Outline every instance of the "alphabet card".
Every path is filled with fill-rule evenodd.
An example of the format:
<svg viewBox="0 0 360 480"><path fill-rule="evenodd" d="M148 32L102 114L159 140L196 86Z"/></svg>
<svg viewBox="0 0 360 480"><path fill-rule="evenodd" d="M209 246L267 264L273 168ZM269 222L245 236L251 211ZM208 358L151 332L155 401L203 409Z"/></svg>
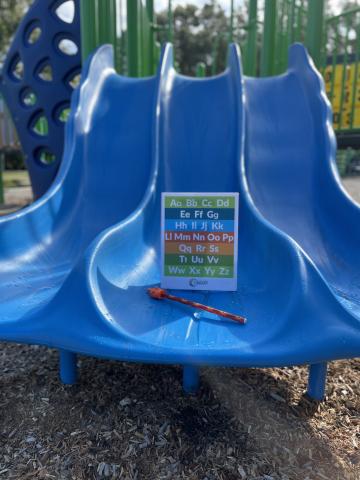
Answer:
<svg viewBox="0 0 360 480"><path fill-rule="evenodd" d="M201 290L210 290L233 291L237 289L238 231L238 193L177 193L163 192L162 196L161 219L161 253L162 269L161 284L162 288Z"/></svg>

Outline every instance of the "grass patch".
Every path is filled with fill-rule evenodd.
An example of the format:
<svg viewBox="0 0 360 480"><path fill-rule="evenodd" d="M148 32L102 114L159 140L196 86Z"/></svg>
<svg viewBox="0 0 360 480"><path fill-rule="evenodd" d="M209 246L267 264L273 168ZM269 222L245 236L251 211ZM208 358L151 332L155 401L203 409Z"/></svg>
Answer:
<svg viewBox="0 0 360 480"><path fill-rule="evenodd" d="M3 183L5 188L12 188L19 187L28 186L30 185L30 181L28 173L26 170L7 170L3 172Z"/></svg>

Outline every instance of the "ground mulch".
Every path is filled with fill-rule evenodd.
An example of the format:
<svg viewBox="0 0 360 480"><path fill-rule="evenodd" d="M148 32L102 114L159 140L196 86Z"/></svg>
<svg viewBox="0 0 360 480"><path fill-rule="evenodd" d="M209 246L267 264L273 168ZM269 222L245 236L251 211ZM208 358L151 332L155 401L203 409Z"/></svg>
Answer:
<svg viewBox="0 0 360 480"><path fill-rule="evenodd" d="M310 401L305 395L307 373L304 367L277 369L202 369L201 391L194 397L184 395L181 386L181 371L179 367L127 364L82 357L79 362L81 376L76 386L63 386L58 379L58 352L43 347L2 344L0 355L0 480L19 479L91 480L95 479L150 480L325 480L360 480L360 359L330 363L326 401L320 404ZM360 176L344 180L345 187L360 203Z"/></svg>
<svg viewBox="0 0 360 480"><path fill-rule="evenodd" d="M83 357L79 358L80 376L77 386L63 386L58 379L58 356L56 351L36 346L2 344L0 356L0 479L39 479L74 480L111 479L138 480L143 479L236 480L318 480L360 480L360 360L331 362L326 401L320 404L308 400L304 394L306 386L306 371L304 367L280 369L257 369L203 368L201 390L197 396L187 396L182 392L180 367L130 364Z"/></svg>

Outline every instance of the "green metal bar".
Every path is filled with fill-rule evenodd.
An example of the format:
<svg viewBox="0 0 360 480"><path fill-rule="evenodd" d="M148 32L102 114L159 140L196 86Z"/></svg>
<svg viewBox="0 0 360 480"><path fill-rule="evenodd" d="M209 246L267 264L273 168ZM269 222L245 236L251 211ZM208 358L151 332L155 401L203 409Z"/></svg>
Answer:
<svg viewBox="0 0 360 480"><path fill-rule="evenodd" d="M154 66L154 72L156 72L157 67L158 67L161 55L161 46L159 42L157 41L156 40L155 45Z"/></svg>
<svg viewBox="0 0 360 480"><path fill-rule="evenodd" d="M303 26L304 6L304 0L301 0L300 4L297 8L297 17L295 35L295 41L299 41L299 42L303 41L303 29L302 31Z"/></svg>
<svg viewBox="0 0 360 480"><path fill-rule="evenodd" d="M127 0L127 49L128 71L128 75L134 77L139 76L140 72L140 58L139 29L139 24L140 6L138 0Z"/></svg>
<svg viewBox="0 0 360 480"><path fill-rule="evenodd" d="M174 32L173 31L173 19L172 4L172 0L168 0L168 41L171 43L173 43Z"/></svg>
<svg viewBox="0 0 360 480"><path fill-rule="evenodd" d="M256 76L256 57L257 25L257 0L250 0L249 5L249 15L247 37L247 41L245 49L246 54L245 57L244 71L246 75L252 76Z"/></svg>
<svg viewBox="0 0 360 480"><path fill-rule="evenodd" d="M97 15L99 28L98 29L98 36L97 41L98 45L105 44L112 44L115 49L116 43L116 0L98 0L97 5Z"/></svg>
<svg viewBox="0 0 360 480"><path fill-rule="evenodd" d="M123 60L124 56L122 46L122 33L123 35L122 28L123 17L122 10L122 0L115 0L115 16L114 20L115 24L115 33L116 37L115 44L115 63L116 69L118 73L123 74L124 70L123 65Z"/></svg>
<svg viewBox="0 0 360 480"><path fill-rule="evenodd" d="M276 12L275 39L275 49L276 55L274 55L274 69L272 73L272 74L276 74L278 66L279 60L279 48L281 51L281 29L283 10L282 11L283 0L277 0L276 8ZM265 10L264 11L264 15L266 15ZM265 4L266 6L266 2L265 0Z"/></svg>
<svg viewBox="0 0 360 480"><path fill-rule="evenodd" d="M292 41L293 19L293 0L287 0L286 24L285 29L285 36L284 34L286 47L284 50L284 55L283 60L284 58L283 70L286 70L288 65L288 53L289 47Z"/></svg>
<svg viewBox="0 0 360 480"><path fill-rule="evenodd" d="M216 36L213 42L212 56L212 60L211 73L213 76L217 74L217 59L219 46L220 40L220 35L216 35Z"/></svg>
<svg viewBox="0 0 360 480"><path fill-rule="evenodd" d="M120 29L118 33L118 37L117 41L118 43L119 57L119 73L123 74L123 75L127 74L127 59L126 34L123 29L124 22L123 5L123 0L118 0L118 10Z"/></svg>
<svg viewBox="0 0 360 480"><path fill-rule="evenodd" d="M108 15L109 5L108 0L96 0L97 5L96 12L98 22L97 39L97 45L108 43L108 39L107 22L106 14Z"/></svg>
<svg viewBox="0 0 360 480"><path fill-rule="evenodd" d="M277 53L275 61L275 74L282 73L286 69L287 61L287 32L285 28L285 21L287 14L288 0L281 0L281 13L277 30L277 44L276 51Z"/></svg>
<svg viewBox="0 0 360 480"><path fill-rule="evenodd" d="M232 43L233 41L234 21L234 0L231 0L230 15L229 36L228 34L228 37L229 43Z"/></svg>
<svg viewBox="0 0 360 480"><path fill-rule="evenodd" d="M285 22L285 28L283 42L282 61L280 73L282 73L287 70L288 60L288 51L291 39L291 0L286 0L286 10L284 22Z"/></svg>
<svg viewBox="0 0 360 480"><path fill-rule="evenodd" d="M205 63L201 62L198 62L196 66L196 77L201 78L205 77L206 75L206 67Z"/></svg>
<svg viewBox="0 0 360 480"><path fill-rule="evenodd" d="M333 51L332 62L332 72L331 85L330 98L330 102L333 103L334 97L335 82L336 76L336 70L337 60L339 41L339 34L338 21L336 21L335 23L334 21L335 37L335 43Z"/></svg>
<svg viewBox="0 0 360 480"><path fill-rule="evenodd" d="M109 43L113 45L116 52L117 39L116 30L116 0L81 0L80 8L81 16L82 57L84 61L93 50L100 45Z"/></svg>
<svg viewBox="0 0 360 480"><path fill-rule="evenodd" d="M320 71L323 75L326 67L327 49L328 34L327 23L325 23L325 27L323 30L322 44L321 51L321 58L319 68L320 66Z"/></svg>
<svg viewBox="0 0 360 480"><path fill-rule="evenodd" d="M339 130L342 130L343 112L344 104L346 96L345 97L347 75L348 53L349 35L351 18L346 16L346 29L344 51L345 49L343 64L342 78L341 89L341 95L339 115Z"/></svg>
<svg viewBox="0 0 360 480"><path fill-rule="evenodd" d="M150 25L148 37L148 49L149 63L150 71L147 73L151 74L155 73L155 41L154 18L154 0L146 0L146 10L148 18Z"/></svg>
<svg viewBox="0 0 360 480"><path fill-rule="evenodd" d="M351 107L350 128L353 129L354 127L354 118L356 102L356 94L358 82L359 67L360 55L360 25L358 25L356 32L356 38L355 57L354 61L355 63L354 74L352 94Z"/></svg>
<svg viewBox="0 0 360 480"><path fill-rule="evenodd" d="M261 76L270 76L274 73L275 55L276 33L276 0L266 0L265 5L264 24L264 28L262 46L262 52L261 59L260 72Z"/></svg>
<svg viewBox="0 0 360 480"><path fill-rule="evenodd" d="M89 54L96 48L97 44L97 17L96 13L97 7L96 0L81 0L80 4L81 24L81 42L82 58L84 62Z"/></svg>
<svg viewBox="0 0 360 480"><path fill-rule="evenodd" d="M310 54L314 61L315 65L319 66L321 61L321 43L324 20L324 0L309 0L308 3L307 29L306 30L305 44L308 49Z"/></svg>
<svg viewBox="0 0 360 480"><path fill-rule="evenodd" d="M139 23L138 27L139 43L140 48L139 49L139 55L140 67L139 76L146 76L149 67L148 63L147 50L147 45L146 43L148 39L145 30L146 25L145 24L145 20L146 12L145 12L142 4L142 0L139 0L140 5L139 6Z"/></svg>
<svg viewBox="0 0 360 480"><path fill-rule="evenodd" d="M288 34L288 43L289 45L295 42L295 31L294 26L295 18L295 14L296 0L291 0L291 8L289 17Z"/></svg>
<svg viewBox="0 0 360 480"><path fill-rule="evenodd" d="M118 42L117 21L119 13L118 10L117 0L108 0L110 4L109 5L109 14L110 16L108 20L109 25L111 33L110 42L113 47L114 55L114 62L116 70L119 71L120 63L120 59L118 49Z"/></svg>
<svg viewBox="0 0 360 480"><path fill-rule="evenodd" d="M125 75L129 75L128 68L127 48L127 44L128 38L126 33L124 32L123 31L121 46L122 44L123 58L123 72Z"/></svg>

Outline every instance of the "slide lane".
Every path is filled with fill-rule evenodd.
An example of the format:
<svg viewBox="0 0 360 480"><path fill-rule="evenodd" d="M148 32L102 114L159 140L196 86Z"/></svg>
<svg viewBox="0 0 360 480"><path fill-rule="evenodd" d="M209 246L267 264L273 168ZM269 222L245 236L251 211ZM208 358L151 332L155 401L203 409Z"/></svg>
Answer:
<svg viewBox="0 0 360 480"><path fill-rule="evenodd" d="M244 153L245 140L253 130L245 122L244 101L251 114L251 98L244 95L239 52L235 45L230 48L228 69L221 75L207 80L190 79L176 74L173 65L171 47L166 46L159 72L153 84L147 79L138 92L155 87L155 98L151 105L151 124L144 127L151 136L151 142L143 145L145 157L139 150L133 156L128 148L121 152L121 184L115 184L112 166L119 158L109 160L109 177L102 176L105 168L86 171L88 188L82 196L87 201L96 199L96 179L101 177L106 203L98 210L90 204L83 212L84 218L88 218L91 235L96 233L90 220L104 218L103 230L86 249L56 294L45 307L22 319L18 329L8 324L0 324L0 335L5 339L40 343L92 355L129 360L174 363L251 366L286 365L317 362L359 354L359 331L350 314L337 301L314 264L276 220L274 212L279 204L285 213L296 200L297 196L285 203L280 202L283 198L279 193L270 208L273 217L264 215L254 191L254 178L249 172L249 149L277 151L272 129L268 145L261 136L255 143L247 139L245 158ZM248 324L244 326L220 319L205 312L197 315L187 307L152 300L146 294L146 288L159 284L160 276L160 196L163 191L182 192L240 192L238 290L234 292L185 292L187 298L248 317ZM88 138L107 140L109 123L115 128L115 118L102 118L103 105L111 105L114 93L111 89L101 91L101 102L92 103L93 118L100 118L99 123L86 123ZM128 118L134 110L130 105L122 117L118 108L119 121L125 130L118 137L120 145L130 138L137 144L142 137L136 128L136 116ZM260 106L257 120L264 126L274 118L273 107L269 107L264 118ZM106 190L107 184L117 187L115 207L108 214L109 202L115 196ZM116 224L116 216L124 206L133 205L126 218ZM260 170L259 174L268 173L276 183L282 170ZM114 91L126 84L126 79L112 79ZM134 184L133 174L148 180ZM259 191L260 197L268 201L268 191ZM288 192L285 174L280 186ZM309 178L303 184L311 191ZM145 174L140 166L144 161Z"/></svg>

